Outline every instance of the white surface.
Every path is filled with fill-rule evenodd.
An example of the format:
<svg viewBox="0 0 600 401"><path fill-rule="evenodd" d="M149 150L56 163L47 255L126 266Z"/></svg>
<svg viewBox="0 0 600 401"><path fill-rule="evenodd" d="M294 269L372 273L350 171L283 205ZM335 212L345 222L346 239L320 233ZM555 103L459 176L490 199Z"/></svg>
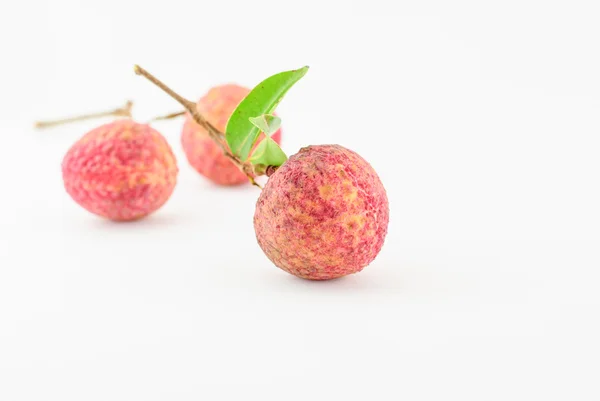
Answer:
<svg viewBox="0 0 600 401"><path fill-rule="evenodd" d="M599 7L594 1L414 2L410 6L391 1L294 3L256 1L237 4L222 2L55 2L3 2L0 18L2 48L0 166L0 401L119 401L260 399L265 400L599 400L600 162L600 98ZM31 129L32 120L111 108L132 97L138 119L177 110L176 104L131 71L137 62L186 96L196 98L215 83L234 81L251 86L272 73L309 64L310 72L290 91L278 109L284 124L284 151L293 153L306 144L338 143L358 151L375 166L389 192L391 219L386 244L376 261L357 276L319 284L293 278L271 265L255 242L251 220L257 189L221 189L210 186L187 165L179 144L179 121L155 125L170 139L180 161L180 181L169 203L152 217L134 224L111 224L82 211L63 191L59 164L68 147L96 121L37 133Z"/></svg>

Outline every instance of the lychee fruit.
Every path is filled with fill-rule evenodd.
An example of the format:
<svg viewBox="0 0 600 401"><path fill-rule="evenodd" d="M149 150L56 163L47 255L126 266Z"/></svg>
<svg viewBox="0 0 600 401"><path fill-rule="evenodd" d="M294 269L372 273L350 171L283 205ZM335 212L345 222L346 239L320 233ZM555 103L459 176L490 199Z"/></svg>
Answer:
<svg viewBox="0 0 600 401"><path fill-rule="evenodd" d="M190 113L186 113L185 120L182 131L181 141L184 152L188 161L196 171L216 184L226 186L238 185L249 182L248 177L224 154L222 150L209 135L205 128L196 123ZM213 87L203 96L199 100L196 105L197 110L218 130L224 132L229 118L238 105L249 93L251 89L235 84L226 84ZM281 141L281 129L279 129L271 136L279 145ZM261 141L265 134L261 134L256 144Z"/></svg>
<svg viewBox="0 0 600 401"><path fill-rule="evenodd" d="M387 232L389 213L388 199L383 185L372 166L355 152L338 145L307 146L292 156L271 175L257 201L254 217L255 234L259 245L266 255L276 266L293 275L309 280L328 280L359 272L374 260L382 248Z"/></svg>
<svg viewBox="0 0 600 401"><path fill-rule="evenodd" d="M90 212L108 219L118 221L136 220L148 215L163 206L170 197L176 185L178 170L176 159L169 145L163 136L149 125L136 122L130 119L119 119L100 126L88 132L69 149L62 161L62 175L65 189L75 202Z"/></svg>

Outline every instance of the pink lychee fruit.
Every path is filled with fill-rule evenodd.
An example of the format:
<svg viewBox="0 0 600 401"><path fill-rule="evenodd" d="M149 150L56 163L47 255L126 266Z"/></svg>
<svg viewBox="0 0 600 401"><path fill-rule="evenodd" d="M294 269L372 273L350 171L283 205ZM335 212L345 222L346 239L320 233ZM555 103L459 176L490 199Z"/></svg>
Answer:
<svg viewBox="0 0 600 401"><path fill-rule="evenodd" d="M229 159L223 153L221 149L209 136L206 130L194 121L190 114L186 113L185 120L182 131L181 141L184 152L188 161L195 170L216 184L226 186L238 185L249 182L247 176ZM197 110L217 129L224 132L229 118L239 104L249 93L250 89L234 84L226 84L213 87L197 102ZM281 129L280 129L271 136L279 145L281 140ZM260 142L264 136L262 133L256 143Z"/></svg>
<svg viewBox="0 0 600 401"><path fill-rule="evenodd" d="M312 280L328 280L359 272L374 260L382 248L387 231L389 216L388 198L384 187L372 166L355 152L338 145L307 146L291 157L270 176L257 201L254 217L255 234L259 245L269 259L278 267L295 276Z"/></svg>
<svg viewBox="0 0 600 401"><path fill-rule="evenodd" d="M88 132L69 149L62 162L62 172L65 189L75 202L90 212L108 219L118 221L127 221L141 218L155 211L165 204L170 197L176 184L178 171L176 160L172 150L163 136L149 125L138 123L129 119L121 119L102 125Z"/></svg>

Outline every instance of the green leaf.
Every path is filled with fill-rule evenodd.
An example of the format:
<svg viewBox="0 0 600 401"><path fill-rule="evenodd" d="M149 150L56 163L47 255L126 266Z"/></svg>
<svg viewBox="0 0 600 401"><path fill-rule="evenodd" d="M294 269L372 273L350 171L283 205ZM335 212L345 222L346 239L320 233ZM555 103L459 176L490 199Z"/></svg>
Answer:
<svg viewBox="0 0 600 401"><path fill-rule="evenodd" d="M278 117L271 114L266 114L256 117L250 117L249 119L252 124L267 135L270 136L274 133L280 128L281 124L281 119Z"/></svg>
<svg viewBox="0 0 600 401"><path fill-rule="evenodd" d="M254 125L249 118L272 113L280 102L286 93L297 81L305 75L309 67L307 66L299 69L282 72L274 75L264 80L252 89L252 91L243 99L234 111L228 121L225 131L227 142L233 154L237 156L243 161L247 160L248 156L260 133L259 128Z"/></svg>
<svg viewBox="0 0 600 401"><path fill-rule="evenodd" d="M287 159L286 155L277 143L271 137L267 136L259 142L249 161L254 165L273 166L281 166Z"/></svg>

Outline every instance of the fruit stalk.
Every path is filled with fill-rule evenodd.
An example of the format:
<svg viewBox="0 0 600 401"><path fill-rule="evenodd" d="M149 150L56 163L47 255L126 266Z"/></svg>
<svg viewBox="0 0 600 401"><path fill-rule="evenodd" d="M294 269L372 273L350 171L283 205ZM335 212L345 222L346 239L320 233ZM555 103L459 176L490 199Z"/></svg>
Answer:
<svg viewBox="0 0 600 401"><path fill-rule="evenodd" d="M47 128L68 123L92 119L96 118L112 116L119 117L132 118L131 110L133 105L133 101L127 101L125 106L118 108L113 110L75 116L54 120L38 121L34 124L36 128Z"/></svg>
<svg viewBox="0 0 600 401"><path fill-rule="evenodd" d="M199 113L196 107L196 103L182 97L153 75L138 65L134 65L134 70L135 73L144 77L166 93L183 106L190 114L196 123L203 127L208 133L211 138L221 149L224 154L246 175L252 184L262 189L262 187L254 180L254 176L257 175L252 165L242 161L229 150L225 138L225 134L212 125L203 115Z"/></svg>
<svg viewBox="0 0 600 401"><path fill-rule="evenodd" d="M161 116L155 117L149 120L148 122L152 122L157 121L174 119L178 117L182 116L186 114L186 111L179 111L181 112L176 112Z"/></svg>

